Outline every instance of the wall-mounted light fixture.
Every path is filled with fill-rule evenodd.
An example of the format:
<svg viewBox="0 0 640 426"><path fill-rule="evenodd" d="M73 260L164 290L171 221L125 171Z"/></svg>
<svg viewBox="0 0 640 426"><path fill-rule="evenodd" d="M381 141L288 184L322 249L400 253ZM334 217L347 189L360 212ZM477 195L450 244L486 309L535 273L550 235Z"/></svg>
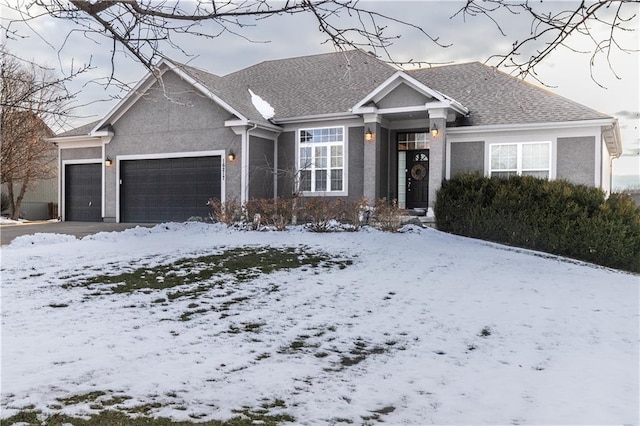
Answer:
<svg viewBox="0 0 640 426"><path fill-rule="evenodd" d="M113 162L108 156L105 161L105 166L108 167L112 166L113 164Z"/></svg>
<svg viewBox="0 0 640 426"><path fill-rule="evenodd" d="M435 123L434 123L431 128L430 133L432 137L437 137L439 133L439 131Z"/></svg>
<svg viewBox="0 0 640 426"><path fill-rule="evenodd" d="M235 153L232 151L229 152L227 157L230 162L231 162L235 161L236 157Z"/></svg>
<svg viewBox="0 0 640 426"><path fill-rule="evenodd" d="M369 129L371 128L367 128L367 130L365 134L365 140L368 141L372 141L374 138L374 133Z"/></svg>

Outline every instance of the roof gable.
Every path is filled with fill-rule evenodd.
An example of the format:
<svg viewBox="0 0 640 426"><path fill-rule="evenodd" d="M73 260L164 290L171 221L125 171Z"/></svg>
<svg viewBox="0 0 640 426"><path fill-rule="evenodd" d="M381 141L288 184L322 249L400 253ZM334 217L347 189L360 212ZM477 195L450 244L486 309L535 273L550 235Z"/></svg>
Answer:
<svg viewBox="0 0 640 426"><path fill-rule="evenodd" d="M460 114L466 115L469 111L465 106L443 93L433 89L419 81L408 75L403 71L398 71L368 94L353 107L353 112L365 112L364 107L369 104L379 104L388 96L399 88L404 86L412 89L417 95L421 95L425 98L434 100L433 101L422 105L426 107L450 108Z"/></svg>
<svg viewBox="0 0 640 426"><path fill-rule="evenodd" d="M192 71L192 68L164 59L157 65L157 70L159 77L150 72L141 80L135 86L110 112L91 129L90 134L93 135L106 125L113 124L121 117L155 84L161 81L163 75L168 72L173 72L186 82L192 86L199 92L210 99L231 114L235 116L240 120L247 121L247 118L198 79L193 77L188 71ZM216 76L206 73L212 81Z"/></svg>

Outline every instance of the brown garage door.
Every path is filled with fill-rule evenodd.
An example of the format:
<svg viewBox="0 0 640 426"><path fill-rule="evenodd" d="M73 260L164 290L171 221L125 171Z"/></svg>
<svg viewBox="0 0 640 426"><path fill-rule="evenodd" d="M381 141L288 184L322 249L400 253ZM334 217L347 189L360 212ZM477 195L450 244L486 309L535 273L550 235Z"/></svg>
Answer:
<svg viewBox="0 0 640 426"><path fill-rule="evenodd" d="M120 221L125 222L149 222L184 221L194 216L207 217L211 211L207 205L208 199L221 197L221 156L208 156L206 157L194 157L120 161Z"/></svg>

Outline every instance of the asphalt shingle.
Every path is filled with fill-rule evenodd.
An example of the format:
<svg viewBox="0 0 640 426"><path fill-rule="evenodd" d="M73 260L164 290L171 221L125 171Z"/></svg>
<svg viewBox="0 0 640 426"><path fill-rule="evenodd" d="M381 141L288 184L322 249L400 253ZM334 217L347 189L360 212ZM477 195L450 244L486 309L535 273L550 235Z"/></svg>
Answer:
<svg viewBox="0 0 640 426"><path fill-rule="evenodd" d="M275 115L271 121L276 123L280 120L328 114L349 113L352 107L395 73L397 69L361 50L340 52L266 61L224 76L219 76L188 65L172 62L244 116L256 123L267 123L251 102L250 89L270 104L275 110ZM610 117L580 104L478 62L405 71L412 77L429 87L442 93L466 106L470 111L469 117L453 125L499 125L592 120ZM97 121L61 134L57 136L73 136L87 134Z"/></svg>
<svg viewBox="0 0 640 426"><path fill-rule="evenodd" d="M99 120L81 126L62 133L55 135L58 137L84 136L89 135L90 131L98 124L100 120Z"/></svg>
<svg viewBox="0 0 640 426"><path fill-rule="evenodd" d="M537 86L480 63L476 62L408 71L407 73L429 87L446 94L469 108L471 116L460 124L467 125L493 125L576 121L608 118L608 116Z"/></svg>

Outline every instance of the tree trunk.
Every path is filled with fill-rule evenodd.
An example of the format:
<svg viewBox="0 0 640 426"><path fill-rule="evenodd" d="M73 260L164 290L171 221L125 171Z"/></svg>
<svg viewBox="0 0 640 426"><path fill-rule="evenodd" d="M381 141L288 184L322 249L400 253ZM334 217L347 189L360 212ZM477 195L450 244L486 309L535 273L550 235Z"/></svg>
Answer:
<svg viewBox="0 0 640 426"><path fill-rule="evenodd" d="M13 182L8 180L7 184L9 203L9 218L15 220L17 220L16 213L16 207L14 191Z"/></svg>
<svg viewBox="0 0 640 426"><path fill-rule="evenodd" d="M16 220L18 219L20 214L21 204L29 184L29 175L27 174L25 178L21 183L20 191L17 198L16 199L14 208L15 208L14 212L15 218L12 217L12 219Z"/></svg>

